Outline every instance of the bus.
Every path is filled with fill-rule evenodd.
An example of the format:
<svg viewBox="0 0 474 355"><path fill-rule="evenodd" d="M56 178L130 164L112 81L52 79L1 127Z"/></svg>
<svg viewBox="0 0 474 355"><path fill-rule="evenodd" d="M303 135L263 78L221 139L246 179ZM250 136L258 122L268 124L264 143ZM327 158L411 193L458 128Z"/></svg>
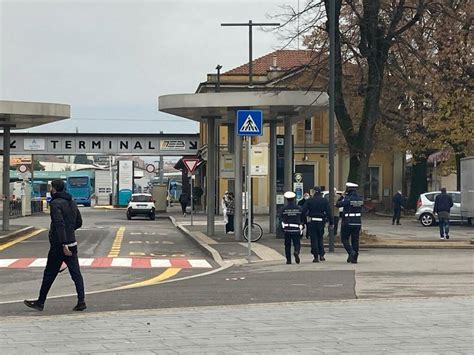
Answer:
<svg viewBox="0 0 474 355"><path fill-rule="evenodd" d="M66 180L66 191L71 194L73 199L77 204L81 204L87 207L91 207L91 200L93 193L93 188L91 178L88 174L80 175L68 176Z"/></svg>

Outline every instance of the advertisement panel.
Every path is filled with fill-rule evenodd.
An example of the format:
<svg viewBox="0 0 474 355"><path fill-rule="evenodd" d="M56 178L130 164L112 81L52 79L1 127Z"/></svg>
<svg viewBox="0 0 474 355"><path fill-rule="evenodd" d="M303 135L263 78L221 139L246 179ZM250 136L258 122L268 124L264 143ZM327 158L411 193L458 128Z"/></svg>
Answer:
<svg viewBox="0 0 474 355"><path fill-rule="evenodd" d="M118 206L124 206L128 205L128 203L131 197L133 190L134 165L133 161L124 160L120 160L118 167Z"/></svg>

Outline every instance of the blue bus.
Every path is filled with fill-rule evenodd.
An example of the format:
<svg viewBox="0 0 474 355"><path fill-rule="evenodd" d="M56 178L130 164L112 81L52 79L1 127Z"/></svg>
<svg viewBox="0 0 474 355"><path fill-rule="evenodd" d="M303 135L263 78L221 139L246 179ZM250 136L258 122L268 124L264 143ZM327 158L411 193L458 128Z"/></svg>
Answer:
<svg viewBox="0 0 474 355"><path fill-rule="evenodd" d="M91 178L88 174L80 175L79 174L76 176L68 176L66 180L66 188L67 192L71 194L74 200L77 204L81 204L87 207L91 207L91 200L93 192L93 188Z"/></svg>

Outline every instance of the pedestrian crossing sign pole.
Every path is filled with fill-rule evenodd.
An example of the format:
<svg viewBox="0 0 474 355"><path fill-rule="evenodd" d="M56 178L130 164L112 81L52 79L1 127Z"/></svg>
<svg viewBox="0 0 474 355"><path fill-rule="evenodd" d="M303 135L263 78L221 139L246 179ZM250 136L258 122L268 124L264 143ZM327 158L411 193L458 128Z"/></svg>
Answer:
<svg viewBox="0 0 474 355"><path fill-rule="evenodd" d="M236 126L237 130L237 135L247 137L247 150L246 177L246 195L247 223L248 253L248 262L251 262L251 250L252 228L252 217L251 212L252 200L251 177L251 136L259 136L263 135L263 115L262 111L256 110L239 110L237 113L237 122ZM237 223L241 223L239 220ZM244 232L245 234L245 227Z"/></svg>

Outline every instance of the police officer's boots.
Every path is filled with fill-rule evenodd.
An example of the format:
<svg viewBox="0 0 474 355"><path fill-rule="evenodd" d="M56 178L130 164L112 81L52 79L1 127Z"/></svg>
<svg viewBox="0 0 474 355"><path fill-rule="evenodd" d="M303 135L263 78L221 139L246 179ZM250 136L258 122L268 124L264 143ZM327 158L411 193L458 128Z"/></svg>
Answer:
<svg viewBox="0 0 474 355"><path fill-rule="evenodd" d="M351 255L351 263L357 264L358 262L358 254L359 253L355 252Z"/></svg>

